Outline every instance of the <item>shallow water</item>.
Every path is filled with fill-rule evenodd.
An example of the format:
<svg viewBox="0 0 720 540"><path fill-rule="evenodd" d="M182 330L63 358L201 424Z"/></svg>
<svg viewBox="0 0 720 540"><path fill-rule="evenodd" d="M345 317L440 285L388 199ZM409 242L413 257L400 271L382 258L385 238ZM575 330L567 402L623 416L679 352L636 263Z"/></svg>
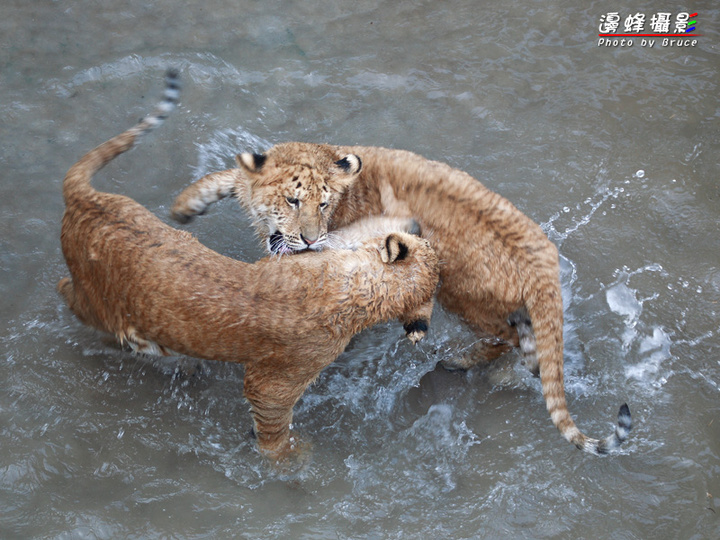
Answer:
<svg viewBox="0 0 720 540"><path fill-rule="evenodd" d="M610 5L604 2L530 2L414 1L206 2L132 1L112 4L84 1L31 2L4 0L0 28L0 165L0 290L3 300L0 328L0 538L234 537L263 538L717 538L720 534L720 244L718 18L713 2L692 2L701 36L695 48L598 48L599 16L613 10L654 13L648 4ZM458 321L438 310L428 339L415 349L406 343L397 322L363 332L306 394L296 409L295 426L315 443L310 464L292 479L270 474L254 449L239 366L206 363L199 377L173 379L174 365L131 356L73 319L53 288L66 271L59 246L62 176L76 159L147 112L160 92L162 71L169 65L179 66L184 82L182 105L165 127L97 176L98 187L132 196L166 220L173 197L195 177L232 164L232 155L289 139L406 148L468 171L540 223L561 251L565 307L566 379L570 409L582 430L599 437L610 433L618 406L628 401L636 428L618 455L600 459L581 454L559 437L545 411L538 382L510 354L489 369L453 375L434 365L473 338ZM237 205L225 201L187 228L218 251L250 262L263 254Z"/></svg>

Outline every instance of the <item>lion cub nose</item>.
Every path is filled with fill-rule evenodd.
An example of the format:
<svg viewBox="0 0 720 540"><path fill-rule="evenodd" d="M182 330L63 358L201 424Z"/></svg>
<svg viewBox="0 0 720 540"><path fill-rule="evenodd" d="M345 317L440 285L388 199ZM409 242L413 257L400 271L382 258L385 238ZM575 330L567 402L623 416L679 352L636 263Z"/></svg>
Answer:
<svg viewBox="0 0 720 540"><path fill-rule="evenodd" d="M303 241L309 246L313 244L318 240L318 236L314 235L307 237L303 234L299 235Z"/></svg>

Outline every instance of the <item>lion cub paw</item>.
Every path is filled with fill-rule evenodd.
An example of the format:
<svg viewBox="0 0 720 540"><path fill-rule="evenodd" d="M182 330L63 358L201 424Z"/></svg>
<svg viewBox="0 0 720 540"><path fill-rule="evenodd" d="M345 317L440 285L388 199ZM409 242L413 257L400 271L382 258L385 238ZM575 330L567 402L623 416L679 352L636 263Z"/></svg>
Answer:
<svg viewBox="0 0 720 540"><path fill-rule="evenodd" d="M188 224L196 216L205 214L207 210L207 206L201 201L194 200L182 201L179 196L170 212L170 214L172 219L181 224Z"/></svg>
<svg viewBox="0 0 720 540"><path fill-rule="evenodd" d="M419 319L421 320L416 320L409 323L404 324L403 327L406 333L406 337L415 345L420 341L425 338L428 330L428 321L424 319Z"/></svg>

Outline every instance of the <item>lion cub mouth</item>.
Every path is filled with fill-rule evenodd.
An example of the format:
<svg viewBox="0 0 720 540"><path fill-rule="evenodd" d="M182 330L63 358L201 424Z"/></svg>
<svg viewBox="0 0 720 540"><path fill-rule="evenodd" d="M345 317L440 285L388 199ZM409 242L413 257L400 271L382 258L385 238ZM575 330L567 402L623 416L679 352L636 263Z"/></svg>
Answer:
<svg viewBox="0 0 720 540"><path fill-rule="evenodd" d="M302 247L303 248L296 248L288 244L283 234L279 231L276 231L271 234L267 241L269 253L280 255L301 253L309 251L318 251L320 249L320 244Z"/></svg>
<svg viewBox="0 0 720 540"><path fill-rule="evenodd" d="M293 252L287 245L284 238L283 234L278 231L276 231L270 235L267 241L268 247L268 251L273 254L289 254Z"/></svg>

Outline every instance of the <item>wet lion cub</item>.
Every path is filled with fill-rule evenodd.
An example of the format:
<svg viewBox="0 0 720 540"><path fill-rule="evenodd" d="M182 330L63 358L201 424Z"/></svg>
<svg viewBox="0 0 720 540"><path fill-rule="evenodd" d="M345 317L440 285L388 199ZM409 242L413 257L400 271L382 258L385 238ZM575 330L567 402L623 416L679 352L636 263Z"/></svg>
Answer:
<svg viewBox="0 0 720 540"><path fill-rule="evenodd" d="M519 345L529 368L540 376L546 407L555 426L567 440L586 452L602 454L618 447L627 437L632 425L628 405L620 407L615 433L602 440L587 437L576 426L567 408L563 376L563 307L559 277L558 251L538 226L500 195L492 192L471 176L440 162L431 161L410 152L373 147L344 147L305 143L285 143L274 146L264 154L243 153L237 157L238 167L207 175L184 190L174 202L173 216L183 222L206 210L209 205L222 198L233 194L249 213L271 252L319 250L331 240L333 231L371 216L413 217L441 260L441 276L438 300L447 309L458 314L477 329L479 342L472 354L460 356L446 367L467 369L477 363L491 360ZM334 180L334 167L340 162L354 180L340 184Z"/></svg>
<svg viewBox="0 0 720 540"><path fill-rule="evenodd" d="M156 113L86 154L68 171L62 188L66 207L62 223L61 246L71 275L57 285L72 311L82 322L114 335L137 351L161 354L179 353L205 359L245 363L244 394L250 404L259 448L271 458L281 459L291 451L290 427L293 406L310 383L344 350L353 335L370 325L416 311L432 299L438 280L438 259L426 240L400 232L357 241L353 234L354 249L285 257L270 257L251 265L222 256L202 245L189 234L167 226L146 209L128 197L96 191L89 184L94 173L118 155L130 149L141 134L160 124L175 104L178 93L177 77L169 72L164 100Z"/></svg>

